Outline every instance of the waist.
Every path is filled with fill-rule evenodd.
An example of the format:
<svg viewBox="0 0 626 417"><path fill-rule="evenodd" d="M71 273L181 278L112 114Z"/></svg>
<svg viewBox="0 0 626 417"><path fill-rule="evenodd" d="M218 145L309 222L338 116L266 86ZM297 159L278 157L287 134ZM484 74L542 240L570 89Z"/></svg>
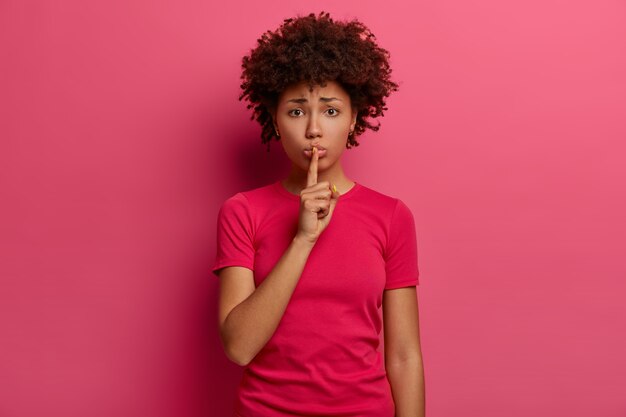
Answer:
<svg viewBox="0 0 626 417"><path fill-rule="evenodd" d="M357 372L343 374L335 372L331 368L318 365L303 365L304 371L295 372L291 369L267 369L253 361L245 370L237 391L236 411L243 417L265 416L270 417L287 417L296 414L300 416L367 417L393 417L395 411L390 386L384 369L373 367Z"/></svg>

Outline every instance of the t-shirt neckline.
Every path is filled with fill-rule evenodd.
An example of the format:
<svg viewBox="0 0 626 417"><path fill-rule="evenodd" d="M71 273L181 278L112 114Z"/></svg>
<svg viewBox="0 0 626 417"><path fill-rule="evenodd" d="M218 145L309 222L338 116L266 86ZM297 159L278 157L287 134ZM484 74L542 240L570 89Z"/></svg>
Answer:
<svg viewBox="0 0 626 417"><path fill-rule="evenodd" d="M301 196L294 194L289 191L282 185L281 180L279 180L274 183L274 189L278 191L279 194L292 200L299 201ZM354 181L355 184L347 191L340 195L339 199L344 200L354 195L356 191L358 191L362 186L358 182Z"/></svg>

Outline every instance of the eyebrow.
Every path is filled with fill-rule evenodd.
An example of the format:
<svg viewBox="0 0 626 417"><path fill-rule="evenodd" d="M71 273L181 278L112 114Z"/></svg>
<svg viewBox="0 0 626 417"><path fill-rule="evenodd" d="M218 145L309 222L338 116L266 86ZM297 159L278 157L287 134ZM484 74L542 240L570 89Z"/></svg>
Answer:
<svg viewBox="0 0 626 417"><path fill-rule="evenodd" d="M327 102L334 101L332 100L342 101L341 99L334 97L320 97L320 101ZM296 98L288 100L287 101L287 102L304 103L309 101L305 98L301 98L295 99Z"/></svg>

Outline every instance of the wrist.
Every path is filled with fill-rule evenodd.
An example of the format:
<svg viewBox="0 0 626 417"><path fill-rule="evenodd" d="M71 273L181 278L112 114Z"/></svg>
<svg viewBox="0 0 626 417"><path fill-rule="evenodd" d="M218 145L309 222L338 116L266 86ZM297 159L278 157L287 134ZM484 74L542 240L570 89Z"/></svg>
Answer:
<svg viewBox="0 0 626 417"><path fill-rule="evenodd" d="M317 240L316 238L311 238L306 236L299 233L294 236L292 242L296 244L296 245L303 246L308 248L312 248L315 244Z"/></svg>

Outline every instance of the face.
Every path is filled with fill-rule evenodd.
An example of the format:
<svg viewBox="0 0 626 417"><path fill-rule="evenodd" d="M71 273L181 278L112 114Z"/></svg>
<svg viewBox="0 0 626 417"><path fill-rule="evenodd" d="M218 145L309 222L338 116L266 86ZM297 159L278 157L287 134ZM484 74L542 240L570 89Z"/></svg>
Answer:
<svg viewBox="0 0 626 417"><path fill-rule="evenodd" d="M318 147L319 152L318 170L324 170L334 165L340 158L346 147L349 133L353 130L356 123L357 112L353 110L349 94L336 81L328 81L324 87L317 85L310 89L308 84L304 81L286 88L279 97L277 106L273 114L274 126L280 135L280 140L286 153L293 164L307 171L310 163L312 145Z"/></svg>

